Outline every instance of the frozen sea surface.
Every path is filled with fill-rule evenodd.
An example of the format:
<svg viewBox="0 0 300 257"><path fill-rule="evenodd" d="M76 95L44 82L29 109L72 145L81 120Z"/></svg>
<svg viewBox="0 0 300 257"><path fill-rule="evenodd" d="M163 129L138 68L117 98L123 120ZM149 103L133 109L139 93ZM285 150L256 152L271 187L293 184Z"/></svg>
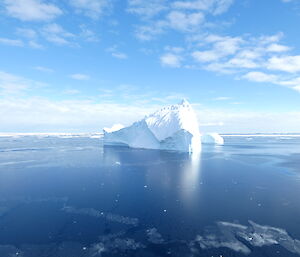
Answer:
<svg viewBox="0 0 300 257"><path fill-rule="evenodd" d="M93 136L32 136L0 136L0 257L20 256L25 257L38 257L147 256L176 256L180 257L191 256L253 256L257 257L268 256L290 257L300 255L300 137L281 136L273 137L225 137L225 146L204 146L200 156L166 151L132 149L121 147L103 147L101 139Z"/></svg>

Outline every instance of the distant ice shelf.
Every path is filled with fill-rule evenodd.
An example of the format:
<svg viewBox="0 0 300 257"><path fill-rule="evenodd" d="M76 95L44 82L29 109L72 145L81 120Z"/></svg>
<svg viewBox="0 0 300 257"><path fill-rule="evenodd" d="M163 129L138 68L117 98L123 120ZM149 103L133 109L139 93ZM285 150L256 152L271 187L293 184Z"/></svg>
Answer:
<svg viewBox="0 0 300 257"><path fill-rule="evenodd" d="M174 150L188 152L199 152L201 149L201 136L199 131L199 127L196 114L190 104L185 99L182 102L176 105L168 106L152 114L147 116L143 119L134 123L128 127L118 129L118 126L114 126L110 129L105 128L103 131L104 135L104 145L124 145L135 148L153 149Z"/></svg>

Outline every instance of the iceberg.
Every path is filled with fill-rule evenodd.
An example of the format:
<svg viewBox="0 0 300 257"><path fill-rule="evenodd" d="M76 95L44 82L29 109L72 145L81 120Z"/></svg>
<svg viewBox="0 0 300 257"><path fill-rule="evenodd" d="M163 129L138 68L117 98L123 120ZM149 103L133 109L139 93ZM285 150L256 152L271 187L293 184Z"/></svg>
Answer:
<svg viewBox="0 0 300 257"><path fill-rule="evenodd" d="M135 148L153 149L170 150L174 150L188 152L198 152L201 148L201 144L199 127L196 115L190 104L185 99L182 102L176 105L168 106L152 114L147 116L143 119L134 123L128 127L117 129L117 126L112 130L107 128L103 130L104 134L104 145L124 145Z"/></svg>
<svg viewBox="0 0 300 257"><path fill-rule="evenodd" d="M201 142L205 144L211 144L222 145L224 144L224 140L222 136L221 136L217 133L208 133L201 136Z"/></svg>

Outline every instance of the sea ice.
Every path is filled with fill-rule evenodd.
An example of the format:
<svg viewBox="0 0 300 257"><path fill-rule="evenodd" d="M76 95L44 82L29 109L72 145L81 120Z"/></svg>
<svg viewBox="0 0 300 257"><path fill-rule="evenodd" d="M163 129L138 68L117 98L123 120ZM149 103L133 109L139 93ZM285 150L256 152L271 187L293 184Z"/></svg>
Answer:
<svg viewBox="0 0 300 257"><path fill-rule="evenodd" d="M168 106L152 114L147 116L143 119L132 124L131 126L112 131L110 130L104 129L104 145L126 145L130 147L137 148L154 149L175 150L187 152L196 152L200 150L201 146L199 127L196 115L190 104L184 99L180 104Z"/></svg>

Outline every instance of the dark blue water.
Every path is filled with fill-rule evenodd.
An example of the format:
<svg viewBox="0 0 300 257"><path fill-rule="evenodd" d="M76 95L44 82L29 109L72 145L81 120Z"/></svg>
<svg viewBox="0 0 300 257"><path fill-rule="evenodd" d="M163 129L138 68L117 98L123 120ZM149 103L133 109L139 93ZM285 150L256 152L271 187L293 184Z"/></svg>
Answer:
<svg viewBox="0 0 300 257"><path fill-rule="evenodd" d="M199 156L164 151L131 149L122 147L102 147L101 139L84 137L69 138L25 136L26 137L0 137L0 257L20 256L29 257L152 256L259 256L278 256L287 257L300 255L300 137L226 137L224 146L205 146Z"/></svg>

